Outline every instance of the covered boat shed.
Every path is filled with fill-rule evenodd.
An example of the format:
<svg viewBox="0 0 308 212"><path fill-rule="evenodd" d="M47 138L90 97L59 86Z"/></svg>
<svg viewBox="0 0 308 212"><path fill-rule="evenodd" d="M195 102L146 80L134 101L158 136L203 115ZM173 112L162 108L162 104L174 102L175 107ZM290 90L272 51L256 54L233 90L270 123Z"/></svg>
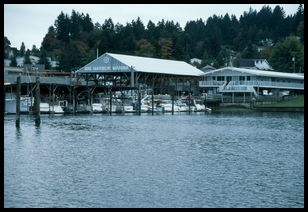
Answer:
<svg viewBox="0 0 308 212"><path fill-rule="evenodd" d="M157 92L155 93L164 93L178 91L190 91L193 89L197 89L199 77L204 74L202 71L183 61L179 61L153 58L127 55L110 53L105 53L80 69L75 72L78 85L78 79L84 78L89 86L94 85L103 88L111 88L113 91L118 90L133 90L147 88L151 88Z"/></svg>

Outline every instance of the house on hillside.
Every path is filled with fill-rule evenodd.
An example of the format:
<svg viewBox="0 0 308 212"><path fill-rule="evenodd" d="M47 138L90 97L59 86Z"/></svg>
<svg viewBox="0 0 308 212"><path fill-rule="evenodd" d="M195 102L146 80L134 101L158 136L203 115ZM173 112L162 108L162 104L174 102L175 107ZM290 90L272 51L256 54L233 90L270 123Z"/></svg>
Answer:
<svg viewBox="0 0 308 212"><path fill-rule="evenodd" d="M270 65L266 59L245 59L239 58L241 59L235 59L231 60L231 62L230 66L240 68L252 69L263 70L273 70L273 69Z"/></svg>
<svg viewBox="0 0 308 212"><path fill-rule="evenodd" d="M195 65L193 64L197 64L200 65L202 62L202 60L197 58L194 58L190 59L190 64Z"/></svg>
<svg viewBox="0 0 308 212"><path fill-rule="evenodd" d="M206 72L217 69L215 68L214 67L210 65L205 65L207 66L202 67L200 70L206 73Z"/></svg>

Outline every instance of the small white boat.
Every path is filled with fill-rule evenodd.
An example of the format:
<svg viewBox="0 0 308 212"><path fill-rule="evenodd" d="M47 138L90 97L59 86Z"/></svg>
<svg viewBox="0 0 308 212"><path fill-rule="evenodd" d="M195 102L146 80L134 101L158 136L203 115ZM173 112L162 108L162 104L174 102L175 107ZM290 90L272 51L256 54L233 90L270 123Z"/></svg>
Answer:
<svg viewBox="0 0 308 212"><path fill-rule="evenodd" d="M124 106L124 112L135 112L135 109L134 111L133 106L125 105Z"/></svg>
<svg viewBox="0 0 308 212"><path fill-rule="evenodd" d="M63 109L58 105L54 105L53 108L47 103L40 103L40 112L43 113L49 113L53 111L55 112L53 113L64 113ZM20 100L20 112L23 113L29 113L31 105L31 98L29 97L21 97ZM16 114L16 99L5 99L5 112L8 114ZM32 96L32 106L34 103L33 97Z"/></svg>
<svg viewBox="0 0 308 212"><path fill-rule="evenodd" d="M95 112L102 112L103 111L103 107L102 103L93 103L92 106L92 111Z"/></svg>
<svg viewBox="0 0 308 212"><path fill-rule="evenodd" d="M58 114L63 114L64 112L63 108L59 105L55 105L54 104L53 109L52 111L52 106L50 106L50 111L52 112L53 110L53 113Z"/></svg>

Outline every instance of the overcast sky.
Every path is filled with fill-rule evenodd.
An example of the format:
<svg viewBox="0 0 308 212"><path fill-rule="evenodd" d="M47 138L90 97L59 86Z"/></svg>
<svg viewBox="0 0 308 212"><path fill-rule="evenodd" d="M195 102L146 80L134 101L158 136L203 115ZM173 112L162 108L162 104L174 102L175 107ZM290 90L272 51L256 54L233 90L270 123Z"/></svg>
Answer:
<svg viewBox="0 0 308 212"><path fill-rule="evenodd" d="M62 11L70 16L73 9L77 12L86 14L87 12L94 23L103 23L105 19L111 17L115 25L118 22L124 25L129 21L136 20L138 15L146 27L149 20L156 24L163 19L171 21L178 22L183 29L187 21L195 20L201 18L205 21L211 16L215 14L219 16L227 13L231 16L233 13L239 19L240 15L249 10L250 7L258 12L265 5L261 4L101 4L97 5L93 4L33 4L4 4L4 36L8 37L12 47L20 48L22 42L24 42L27 48L31 49L33 44L40 47L44 37L48 30L49 26L53 25L57 17ZM293 15L297 10L299 4L280 4L287 15ZM277 4L268 4L273 9Z"/></svg>

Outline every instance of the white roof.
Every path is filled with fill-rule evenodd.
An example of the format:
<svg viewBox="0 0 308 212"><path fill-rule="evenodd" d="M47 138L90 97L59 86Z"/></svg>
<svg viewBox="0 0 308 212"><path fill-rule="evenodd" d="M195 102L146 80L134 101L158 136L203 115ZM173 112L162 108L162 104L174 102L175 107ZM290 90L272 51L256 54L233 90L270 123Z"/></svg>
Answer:
<svg viewBox="0 0 308 212"><path fill-rule="evenodd" d="M287 73L283 72L267 71L262 70L248 69L232 67L223 67L225 68L216 69L205 73L202 75L209 75L213 73L222 71L227 70L235 71L249 74L259 76L274 77L296 79L300 79L304 80L304 75L302 75L298 73Z"/></svg>
<svg viewBox="0 0 308 212"><path fill-rule="evenodd" d="M273 70L268 63L267 60L256 60L254 63L256 68L263 70Z"/></svg>
<svg viewBox="0 0 308 212"><path fill-rule="evenodd" d="M190 58L190 63L196 63L194 62L201 64L202 62L202 60L198 58L192 58L191 60Z"/></svg>
<svg viewBox="0 0 308 212"><path fill-rule="evenodd" d="M156 73L165 74L177 75L192 76L201 76L204 72L183 61L179 61L163 59L152 58L146 57L134 56L118 54L108 53L106 53L99 57L100 58L95 59L96 61L102 59L104 56L108 55L113 58L128 66L133 68L136 72ZM86 71L84 71L84 67L80 69L81 71L78 70L77 72L86 73ZM93 61L88 64L89 66Z"/></svg>

